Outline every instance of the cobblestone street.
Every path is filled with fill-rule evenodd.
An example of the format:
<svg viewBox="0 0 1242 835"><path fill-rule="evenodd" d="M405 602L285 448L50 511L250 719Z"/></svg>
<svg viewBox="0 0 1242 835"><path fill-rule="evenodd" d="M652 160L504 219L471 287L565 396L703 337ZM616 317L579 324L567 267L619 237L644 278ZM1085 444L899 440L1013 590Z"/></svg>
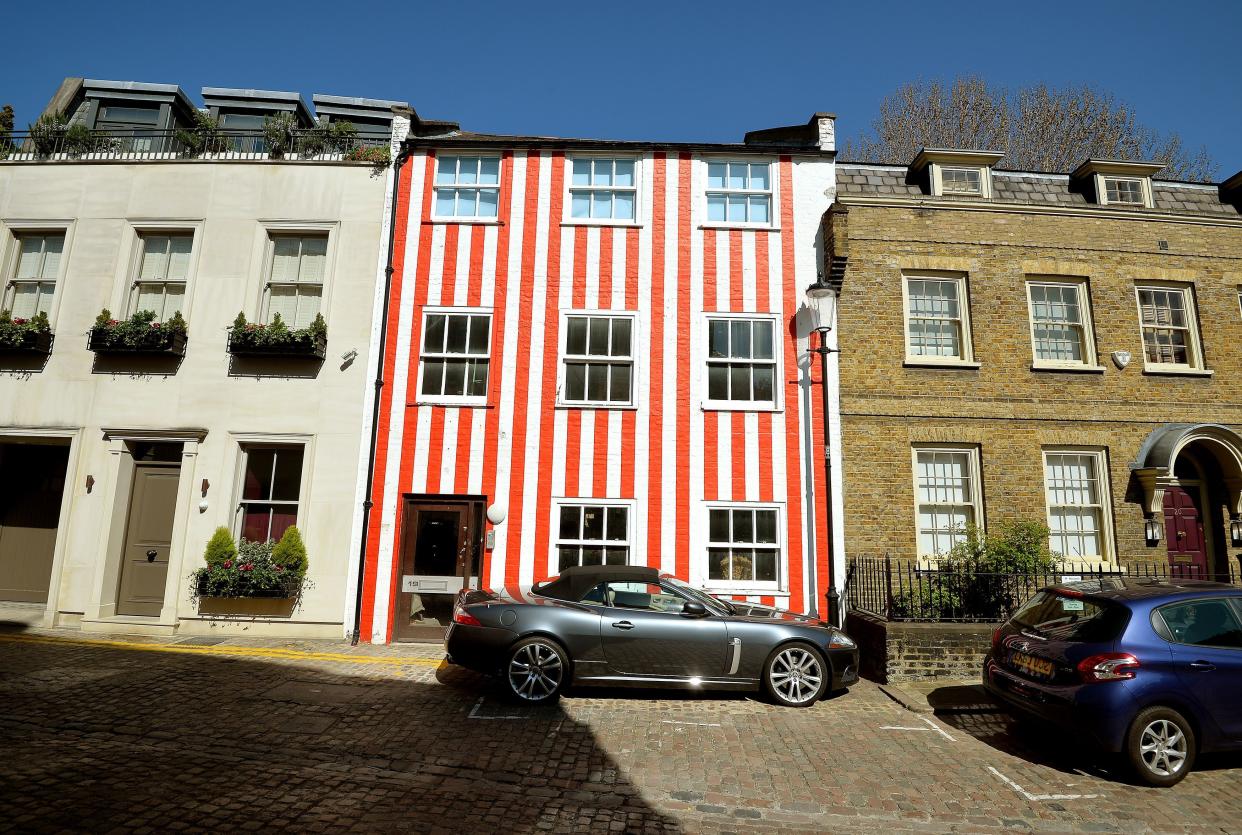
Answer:
<svg viewBox="0 0 1242 835"><path fill-rule="evenodd" d="M69 830L142 832L224 830L479 832L844 832L993 832L1001 828L1045 832L1233 832L1242 813L1241 758L1213 758L1171 791L1141 788L1113 779L1103 762L1074 756L1074 740L1045 732L1024 732L996 712L934 717L906 710L869 681L808 710L783 709L749 698L620 691L575 693L554 707L531 709L509 705L488 680L444 664L437 646L351 647L343 643L201 638L90 637L62 630L0 632L0 830L46 832Z"/></svg>

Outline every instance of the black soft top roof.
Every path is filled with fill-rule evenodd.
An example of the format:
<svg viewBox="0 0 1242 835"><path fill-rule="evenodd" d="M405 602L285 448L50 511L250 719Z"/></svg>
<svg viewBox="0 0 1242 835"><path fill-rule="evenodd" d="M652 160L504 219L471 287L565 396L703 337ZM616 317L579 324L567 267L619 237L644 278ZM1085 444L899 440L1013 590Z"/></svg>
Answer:
<svg viewBox="0 0 1242 835"><path fill-rule="evenodd" d="M591 589L602 582L659 582L659 573L658 569L642 566L573 566L565 569L555 578L543 584L537 584L531 589L538 595L555 599L577 602Z"/></svg>

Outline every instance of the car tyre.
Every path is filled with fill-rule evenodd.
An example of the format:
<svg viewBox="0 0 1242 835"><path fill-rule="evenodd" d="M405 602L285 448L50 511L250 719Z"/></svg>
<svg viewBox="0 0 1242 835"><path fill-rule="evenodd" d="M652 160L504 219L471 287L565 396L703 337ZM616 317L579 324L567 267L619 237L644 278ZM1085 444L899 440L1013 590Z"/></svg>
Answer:
<svg viewBox="0 0 1242 835"><path fill-rule="evenodd" d="M764 664L762 679L765 692L777 704L789 707L809 707L825 695L831 685L831 670L822 653L809 644L798 642L778 646L768 657Z"/></svg>
<svg viewBox="0 0 1242 835"><path fill-rule="evenodd" d="M549 703L557 699L566 686L570 673L568 656L559 644L550 638L536 636L521 640L513 646L507 656L502 674L505 681L507 692L512 699L522 704L533 705Z"/></svg>
<svg viewBox="0 0 1242 835"><path fill-rule="evenodd" d="M1192 726L1178 711L1165 707L1156 706L1144 709L1134 719L1127 734L1125 752L1131 770L1142 783L1158 787L1169 787L1181 781L1192 768L1196 752L1196 740Z"/></svg>

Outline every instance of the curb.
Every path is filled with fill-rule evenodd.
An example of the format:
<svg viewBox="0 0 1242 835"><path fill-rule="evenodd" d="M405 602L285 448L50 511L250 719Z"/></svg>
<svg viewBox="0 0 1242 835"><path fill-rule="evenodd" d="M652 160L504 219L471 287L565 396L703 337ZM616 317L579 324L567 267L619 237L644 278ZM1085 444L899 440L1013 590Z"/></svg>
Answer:
<svg viewBox="0 0 1242 835"><path fill-rule="evenodd" d="M952 681L929 693L897 684L879 685L879 689L904 708L916 714L948 715L953 714L986 714L1003 712L1004 708L994 702L978 684L964 684L958 681Z"/></svg>

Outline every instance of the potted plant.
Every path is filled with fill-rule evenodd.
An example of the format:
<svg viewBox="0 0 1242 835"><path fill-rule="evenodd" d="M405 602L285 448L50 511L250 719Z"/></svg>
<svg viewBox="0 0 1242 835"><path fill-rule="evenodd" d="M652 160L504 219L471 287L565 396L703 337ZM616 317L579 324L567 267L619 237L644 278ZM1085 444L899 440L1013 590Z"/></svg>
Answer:
<svg viewBox="0 0 1242 835"><path fill-rule="evenodd" d="M9 310L0 310L0 352L46 354L50 353L53 341L53 336L47 314L41 311L31 318L12 317Z"/></svg>
<svg viewBox="0 0 1242 835"><path fill-rule="evenodd" d="M264 118L262 130L265 146L270 158L278 159L293 151L294 137L297 126L296 116L291 112L286 111Z"/></svg>
<svg viewBox="0 0 1242 835"><path fill-rule="evenodd" d="M279 314L275 314L271 322L266 324L248 322L240 311L233 324L229 329L228 351L231 355L247 357L282 357L323 359L326 355L327 329L322 314L317 314L310 326L299 329L290 329Z"/></svg>
<svg viewBox="0 0 1242 835"><path fill-rule="evenodd" d="M291 612L307 582L305 577L308 566L307 553L298 528L291 525L278 541L257 542L243 539L237 544L226 527L218 527L204 550L205 565L191 574L191 593L202 611L209 613L284 614ZM239 600L250 600L251 605L239 605Z"/></svg>
<svg viewBox="0 0 1242 835"><path fill-rule="evenodd" d="M179 311L165 322L158 322L153 311L137 311L127 320L112 319L109 309L103 309L89 332L88 349L100 354L125 353L165 354L179 356L184 356L188 332L187 324Z"/></svg>
<svg viewBox="0 0 1242 835"><path fill-rule="evenodd" d="M323 154L343 154L346 148L352 144L356 135L356 130L352 123L345 121L330 123L321 117L314 126L298 133L296 146L296 150L302 158L309 158Z"/></svg>
<svg viewBox="0 0 1242 835"><path fill-rule="evenodd" d="M226 150L226 140L217 121L206 112L195 110L192 117L192 125L188 128L175 131L174 137L181 147L183 155L189 157L197 157L206 153L218 153Z"/></svg>

